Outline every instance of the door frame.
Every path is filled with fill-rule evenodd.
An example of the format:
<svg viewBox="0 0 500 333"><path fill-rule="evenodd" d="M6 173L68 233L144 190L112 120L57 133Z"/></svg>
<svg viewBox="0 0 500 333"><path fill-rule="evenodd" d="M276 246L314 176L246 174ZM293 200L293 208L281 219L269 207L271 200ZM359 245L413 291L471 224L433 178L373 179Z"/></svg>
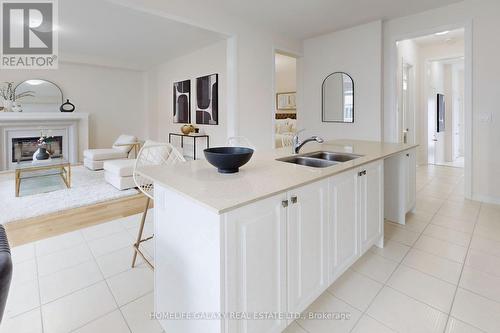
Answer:
<svg viewBox="0 0 500 333"><path fill-rule="evenodd" d="M390 51L389 55L390 59L388 72L389 74L389 105L386 105L387 110L387 114L392 120L392 124L397 128L385 128L385 140L391 142L399 142L400 124L398 117L397 106L398 100L397 96L398 86L397 80L398 60L398 55L397 42L408 39L412 39L436 33L442 31L449 30L464 29L464 38L465 44L464 57L464 72L465 76L464 89L464 181L465 184L464 193L465 198L472 199L473 197L472 189L473 185L473 169L472 165L473 149L472 137L473 131L473 30L473 20L466 20L466 21L453 24L445 25L399 35L394 37L390 41Z"/></svg>
<svg viewBox="0 0 500 333"><path fill-rule="evenodd" d="M283 48L278 47L274 46L272 49L272 105L271 119L272 125L271 131L272 130L271 136L272 140L271 144L271 148L275 150L275 141L276 143L275 134L275 130L276 120L275 116L276 110L276 72L275 55L279 54L295 58L296 60L296 119L298 124L302 88L301 81L302 83L301 76L301 59L302 55Z"/></svg>

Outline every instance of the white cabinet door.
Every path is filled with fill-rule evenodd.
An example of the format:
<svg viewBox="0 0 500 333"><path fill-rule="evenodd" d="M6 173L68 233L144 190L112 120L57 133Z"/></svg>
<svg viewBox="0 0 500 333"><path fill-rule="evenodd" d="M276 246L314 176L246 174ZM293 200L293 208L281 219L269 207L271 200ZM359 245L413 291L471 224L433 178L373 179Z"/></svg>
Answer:
<svg viewBox="0 0 500 333"><path fill-rule="evenodd" d="M367 165L358 170L359 218L361 230L361 250L363 254L383 236L383 202L384 176L383 161L379 161Z"/></svg>
<svg viewBox="0 0 500 333"><path fill-rule="evenodd" d="M327 256L328 248L327 221L328 211L327 207L328 181L324 180L290 191L288 195L287 247L288 299L288 312L303 312L328 286L328 267Z"/></svg>
<svg viewBox="0 0 500 333"><path fill-rule="evenodd" d="M358 175L356 171L349 171L344 173L337 175L329 179L329 207L330 211L329 218L329 268L330 282L332 282L346 270L351 265L356 261L360 254L359 247L359 239L358 206L357 189Z"/></svg>
<svg viewBox="0 0 500 333"><path fill-rule="evenodd" d="M226 234L225 238L227 242L225 247L226 267L227 272L225 277L226 295L226 311L247 314L258 313L273 313L286 311L286 217L287 208L281 203L287 200L285 194L265 199L227 213L225 221ZM275 319L267 320L226 320L227 332L250 333L273 333L281 332L286 326L286 320Z"/></svg>

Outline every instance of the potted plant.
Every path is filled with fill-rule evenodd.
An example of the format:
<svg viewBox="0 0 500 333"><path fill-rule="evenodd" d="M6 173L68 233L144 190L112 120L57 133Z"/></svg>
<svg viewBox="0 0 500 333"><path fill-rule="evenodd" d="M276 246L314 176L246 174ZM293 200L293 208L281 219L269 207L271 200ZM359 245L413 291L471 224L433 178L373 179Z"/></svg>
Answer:
<svg viewBox="0 0 500 333"><path fill-rule="evenodd" d="M34 97L34 91L26 91L16 95L13 82L5 82L3 87L0 87L0 96L2 100L3 104L3 110L6 112L13 112L13 104L15 104L16 100L19 100L25 97ZM18 105L18 109L20 110L20 105Z"/></svg>

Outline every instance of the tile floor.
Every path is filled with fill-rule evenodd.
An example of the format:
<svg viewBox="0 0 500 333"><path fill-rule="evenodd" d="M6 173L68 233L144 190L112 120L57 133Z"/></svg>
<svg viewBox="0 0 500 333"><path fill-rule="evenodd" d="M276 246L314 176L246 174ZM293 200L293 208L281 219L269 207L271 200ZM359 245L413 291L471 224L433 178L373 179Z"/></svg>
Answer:
<svg viewBox="0 0 500 333"><path fill-rule="evenodd" d="M405 332L500 332L500 207L463 200L463 170L457 168L429 166L418 168L417 174L418 196L416 209L405 226L387 222L385 226L386 245L383 249L373 248L360 259L323 294L308 310L316 312L349 312L349 318L341 320L301 320L292 324L285 332L292 333L353 332L358 333ZM46 333L69 332L116 333L127 332L137 333L162 332L158 322L148 319L153 307L153 273L143 265L130 270L131 245L138 229L139 216L132 216L57 237L14 248L15 273L4 321L0 329L0 333ZM148 220L147 231L152 232L152 222ZM152 244L147 244L146 251L152 254Z"/></svg>

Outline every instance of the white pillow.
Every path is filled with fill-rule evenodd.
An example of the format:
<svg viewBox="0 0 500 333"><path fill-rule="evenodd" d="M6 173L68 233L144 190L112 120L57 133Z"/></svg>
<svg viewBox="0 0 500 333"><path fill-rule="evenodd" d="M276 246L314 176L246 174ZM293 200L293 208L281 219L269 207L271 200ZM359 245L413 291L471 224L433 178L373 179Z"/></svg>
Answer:
<svg viewBox="0 0 500 333"><path fill-rule="evenodd" d="M122 146L122 145L130 143L134 143L137 142L137 138L134 136L121 134L118 138L113 144L113 148L116 149L120 150L124 152L128 152L132 149L132 145L128 145Z"/></svg>
<svg viewBox="0 0 500 333"><path fill-rule="evenodd" d="M290 126L288 123L288 119L277 119L275 125L276 123L276 127L275 132L278 134L286 133L290 132Z"/></svg>

